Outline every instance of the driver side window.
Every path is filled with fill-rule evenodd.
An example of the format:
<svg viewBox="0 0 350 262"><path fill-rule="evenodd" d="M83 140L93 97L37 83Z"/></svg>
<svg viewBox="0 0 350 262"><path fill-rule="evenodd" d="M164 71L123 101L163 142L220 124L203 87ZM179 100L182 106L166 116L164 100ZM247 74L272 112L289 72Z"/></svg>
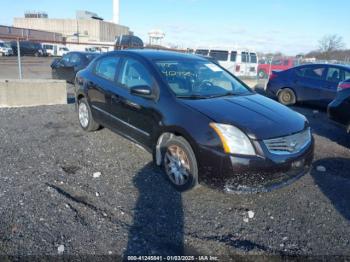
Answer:
<svg viewBox="0 0 350 262"><path fill-rule="evenodd" d="M152 85L152 79L148 71L147 70L141 63L134 59L127 59L125 62L123 67L120 81L122 85L128 89L129 89L136 86L147 86L151 87Z"/></svg>

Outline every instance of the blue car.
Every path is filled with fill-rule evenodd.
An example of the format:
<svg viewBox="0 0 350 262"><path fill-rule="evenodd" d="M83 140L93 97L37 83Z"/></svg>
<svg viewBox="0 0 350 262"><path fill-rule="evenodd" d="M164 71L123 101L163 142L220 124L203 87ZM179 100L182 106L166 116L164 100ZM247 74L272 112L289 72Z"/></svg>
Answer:
<svg viewBox="0 0 350 262"><path fill-rule="evenodd" d="M338 84L346 79L350 78L350 67L342 65L322 64L310 64L298 66L284 71L273 71L266 88L267 95L277 98L279 102L285 105L292 105L298 102L305 102L321 106L326 106L336 97Z"/></svg>

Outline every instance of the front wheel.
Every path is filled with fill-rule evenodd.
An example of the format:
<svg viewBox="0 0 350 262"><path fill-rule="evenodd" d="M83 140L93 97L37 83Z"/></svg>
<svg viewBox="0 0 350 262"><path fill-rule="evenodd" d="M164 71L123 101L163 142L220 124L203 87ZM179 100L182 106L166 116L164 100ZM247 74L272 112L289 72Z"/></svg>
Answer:
<svg viewBox="0 0 350 262"><path fill-rule="evenodd" d="M198 170L197 161L194 153L189 143L182 137L173 137L167 141L164 147L165 151L163 157L163 165L167 176L172 185L179 191L184 191L194 188L198 183Z"/></svg>
<svg viewBox="0 0 350 262"><path fill-rule="evenodd" d="M259 79L263 79L267 78L267 75L264 70L259 70L258 75Z"/></svg>
<svg viewBox="0 0 350 262"><path fill-rule="evenodd" d="M87 98L83 98L78 101L78 117L81 128L85 131L90 132L95 131L99 129L99 124L96 122L95 121L92 116L91 109L86 99Z"/></svg>
<svg viewBox="0 0 350 262"><path fill-rule="evenodd" d="M281 104L286 105L294 105L296 102L296 96L293 90L292 90L288 88L283 88L278 94L278 100Z"/></svg>

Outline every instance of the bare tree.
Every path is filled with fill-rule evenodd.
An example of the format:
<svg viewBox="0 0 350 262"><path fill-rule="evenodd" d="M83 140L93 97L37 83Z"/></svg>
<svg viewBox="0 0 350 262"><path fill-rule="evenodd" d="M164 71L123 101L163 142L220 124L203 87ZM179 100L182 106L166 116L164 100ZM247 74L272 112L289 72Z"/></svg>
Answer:
<svg viewBox="0 0 350 262"><path fill-rule="evenodd" d="M325 35L319 42L319 48L321 52L328 53L337 50L345 48L345 45L342 37L335 34L331 34L329 35Z"/></svg>

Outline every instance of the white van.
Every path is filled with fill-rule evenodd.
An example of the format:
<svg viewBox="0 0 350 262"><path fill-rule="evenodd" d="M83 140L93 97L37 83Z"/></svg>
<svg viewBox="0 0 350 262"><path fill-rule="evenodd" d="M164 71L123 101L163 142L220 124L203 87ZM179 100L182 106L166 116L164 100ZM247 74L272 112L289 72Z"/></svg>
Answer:
<svg viewBox="0 0 350 262"><path fill-rule="evenodd" d="M194 54L209 56L217 60L219 64L232 73L237 76L256 77L257 73L258 63L258 57L256 52L251 51L242 49L238 50L208 49L196 49Z"/></svg>
<svg viewBox="0 0 350 262"><path fill-rule="evenodd" d="M62 45L56 44L46 43L42 43L43 50L44 49L45 49L48 56L62 56L71 51L66 47Z"/></svg>
<svg viewBox="0 0 350 262"><path fill-rule="evenodd" d="M0 40L0 56L10 56L14 54L12 49L10 45L9 44L5 42Z"/></svg>

